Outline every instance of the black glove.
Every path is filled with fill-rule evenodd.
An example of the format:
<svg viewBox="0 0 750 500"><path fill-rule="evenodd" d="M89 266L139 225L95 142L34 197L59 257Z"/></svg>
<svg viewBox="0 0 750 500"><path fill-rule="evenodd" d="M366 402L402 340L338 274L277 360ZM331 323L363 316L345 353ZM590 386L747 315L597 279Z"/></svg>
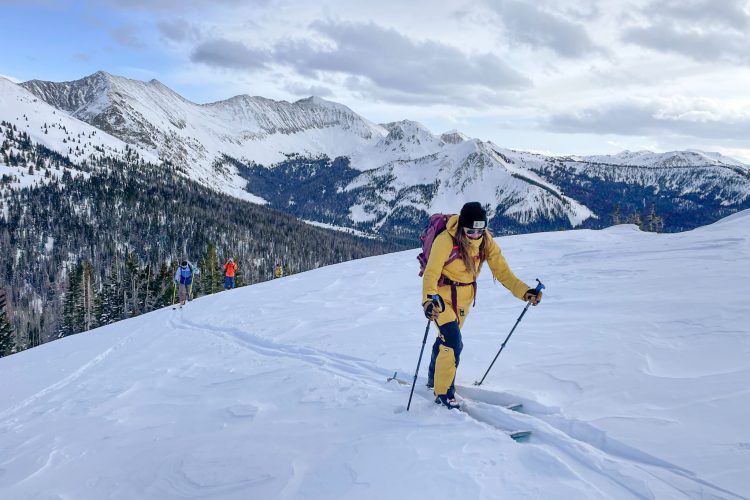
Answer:
<svg viewBox="0 0 750 500"><path fill-rule="evenodd" d="M542 296L542 291L537 292L536 289L528 289L525 293L523 297L523 301L531 302L531 304L535 306L539 304L541 300Z"/></svg>
<svg viewBox="0 0 750 500"><path fill-rule="evenodd" d="M445 310L445 305L442 299L439 295L435 295L436 299L434 300L428 300L423 303L424 314L426 318L432 320L436 320L440 313Z"/></svg>
<svg viewBox="0 0 750 500"><path fill-rule="evenodd" d="M434 320L438 318L439 312L435 305L432 301L426 301L423 305L425 317L430 320Z"/></svg>

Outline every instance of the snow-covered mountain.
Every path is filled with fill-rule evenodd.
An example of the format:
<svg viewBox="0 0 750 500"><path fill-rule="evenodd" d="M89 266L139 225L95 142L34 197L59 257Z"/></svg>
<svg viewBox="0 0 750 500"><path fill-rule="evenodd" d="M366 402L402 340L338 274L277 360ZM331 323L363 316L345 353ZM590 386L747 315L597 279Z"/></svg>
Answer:
<svg viewBox="0 0 750 500"><path fill-rule="evenodd" d="M684 167L707 166L721 166L748 169L747 165L720 154L698 151L675 151L663 153L654 153L650 151L641 151L633 152L627 150L615 155L600 155L577 157L572 157L571 159L588 163L600 163L610 165L617 165L647 167Z"/></svg>
<svg viewBox="0 0 750 500"><path fill-rule="evenodd" d="M224 154L249 162L271 164L284 160L287 153L310 155L328 154L332 156L349 155L367 141L375 140L386 133L382 128L363 119L344 106L315 97L305 99L292 103L242 95L214 103L199 105L186 100L156 80L144 82L99 72L80 80L60 83L31 80L21 85L50 104L129 142L141 143L151 148L163 159L182 166L211 166L214 160ZM336 129L333 134L320 134L332 128Z"/></svg>
<svg viewBox="0 0 750 500"><path fill-rule="evenodd" d="M0 119L16 126L18 130L28 133L34 141L62 154L70 156L73 162L91 161L95 157L104 154L120 159L125 158L130 149L134 149L147 161L155 162L159 159L137 143L129 143L110 134L98 127L72 116L65 109L56 107L7 79L0 78Z"/></svg>
<svg viewBox="0 0 750 500"><path fill-rule="evenodd" d="M608 226L614 203L621 204L624 211L642 209L646 203L655 202L661 211L674 204L682 211L667 218L667 229L678 230L703 224L750 205L750 172L745 165L717 154L691 151L666 153L626 152L613 156L553 157L509 150L455 131L435 135L421 124L407 120L377 126L343 105L313 97L292 103L244 95L209 104L193 104L154 79L146 83L100 72L80 80L60 83L31 80L12 92L27 91L65 114L98 128L204 185L240 197L266 203L309 220L352 227L363 231L397 234L413 233L428 213L456 210L463 201L477 200L489 207L492 228L503 233L557 228ZM0 118L14 124L31 109L1 107ZM313 183L326 197L316 202L317 209L303 205ZM344 177L328 172L332 160L338 157L346 159ZM42 130L30 128L29 133L37 140ZM623 181L630 189L621 197ZM698 201L692 196L699 191L704 194ZM67 150L64 144L57 144L57 150ZM38 105L25 99L28 108ZM596 191L592 198L586 190Z"/></svg>
<svg viewBox="0 0 750 500"><path fill-rule="evenodd" d="M328 154L333 156L348 155L368 141L385 134L381 128L364 120L344 106L317 98L310 98L290 103L243 95L215 103L199 105L186 100L156 80L144 82L98 72L81 80L59 83L34 80L23 83L23 87L53 106L131 144L137 144L147 149L162 162L167 162L201 183L236 196L244 190L245 181L238 176L236 170L216 164L226 155L251 163L273 164L286 158L285 154L294 153L313 156Z"/></svg>
<svg viewBox="0 0 750 500"><path fill-rule="evenodd" d="M498 216L512 218L523 224L537 219L560 220L573 227L578 226L585 220L596 216L593 212L573 199L563 195L558 188L529 170L515 165L500 153L494 144L467 137L455 132L435 136L417 122L401 122L387 125L389 135L367 149L360 151L352 157L351 165L364 172L345 187L345 191L369 186L369 193L350 209L353 222L374 221L374 228L378 229L396 214L407 211L427 213L456 211L457 199L478 200L488 206L490 219ZM414 189L423 185L431 189Z"/></svg>
<svg viewBox="0 0 750 500"><path fill-rule="evenodd" d="M497 239L513 271L528 283L538 276L547 286L541 306L529 309L480 389L472 385L484 372L524 306L484 271L478 282L478 302L466 322L457 385L468 411L454 412L435 406L424 384L428 359L423 360L410 412L405 412L410 386L385 381L394 372L411 381L425 329L414 250L350 262L197 299L181 310L161 310L0 359L0 498L21 500L45 498L173 500L185 498L238 499L526 499L564 500L613 499L744 499L750 491L750 433L747 426L750 335L748 317L750 286L750 210L711 225L679 234L646 234L627 224L599 231L588 230L521 235ZM506 429L531 429L531 439L517 444L504 433ZM511 412L501 405L521 401L523 412ZM430 329L427 352L435 333Z"/></svg>

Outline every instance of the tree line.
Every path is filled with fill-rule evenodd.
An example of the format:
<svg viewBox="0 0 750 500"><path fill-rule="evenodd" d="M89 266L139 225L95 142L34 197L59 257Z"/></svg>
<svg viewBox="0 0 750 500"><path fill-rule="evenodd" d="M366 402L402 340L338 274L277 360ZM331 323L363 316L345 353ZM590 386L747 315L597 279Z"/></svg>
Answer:
<svg viewBox="0 0 750 500"><path fill-rule="evenodd" d="M287 214L211 191L169 167L146 164L136 156L122 160L104 154L88 161L83 171L67 157L31 143L26 135L7 126L0 129L4 133L0 157L10 159L25 170L0 179L0 288L7 292L6 316L12 331L6 353L22 350L48 341L153 310L171 302L173 276L177 263L186 258L203 270L196 280L194 296L220 291L224 273L220 267L229 256L239 264L238 286L272 279L276 262L283 262L287 274L404 248L397 244L368 239L307 225ZM30 164L43 181L24 188L15 187Z"/></svg>

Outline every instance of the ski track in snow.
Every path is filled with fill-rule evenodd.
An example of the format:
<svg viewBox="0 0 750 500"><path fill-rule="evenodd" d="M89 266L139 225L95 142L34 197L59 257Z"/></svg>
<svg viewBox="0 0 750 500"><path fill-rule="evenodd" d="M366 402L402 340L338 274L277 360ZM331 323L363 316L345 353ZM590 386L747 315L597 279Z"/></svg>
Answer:
<svg viewBox="0 0 750 500"><path fill-rule="evenodd" d="M531 444L523 445L540 447L552 457L567 456L578 466L574 472L604 496L615 486L636 498L658 498L644 481L636 477L644 473L661 481L666 491L686 496L721 499L729 497L740 499L749 498L724 489L699 478L692 472L607 437L605 433L586 423L563 417L556 409L546 408L533 400L523 400L512 395L466 386L457 386L457 394L471 402L462 410L477 422L506 433L512 430L532 430ZM390 370L377 367L367 360L332 352L322 351L309 347L280 344L255 336L244 330L233 328L219 328L182 318L171 322L176 329L189 329L214 335L263 356L282 357L305 361L323 370L356 383L378 388L390 374ZM432 391L425 392L424 381L420 377L414 392L421 400L432 402ZM525 405L522 413L502 407L518 401ZM688 482L684 488L677 488L674 483ZM395 411L404 412L406 407L398 407ZM706 487L716 493L706 492L702 487Z"/></svg>
<svg viewBox="0 0 750 500"><path fill-rule="evenodd" d="M137 331L119 341L113 346L108 348L96 356L73 372L56 383L46 387L27 398L23 401L7 409L0 412L0 422L4 421L13 415L30 406L48 395L59 391L79 379L89 370L101 363L116 351L124 346Z"/></svg>
<svg viewBox="0 0 750 500"><path fill-rule="evenodd" d="M581 466L580 473L583 479L594 485L603 480L611 480L628 492L638 497L651 498L651 491L643 482L630 477L633 468L646 473L662 481L667 488L674 487L676 476L709 488L716 491L714 498L724 498L725 494L737 498L746 498L703 480L690 471L609 438L604 432L586 423L565 417L550 409L527 411L526 406L536 408L540 404L527 400L521 413L497 407L520 399L480 389L461 387L460 394L471 401L466 411L475 418L499 428L512 426L525 429L533 429L532 442L546 448L551 448L554 456L565 454ZM684 495L708 494L700 488L677 490ZM600 474L591 478L588 473Z"/></svg>

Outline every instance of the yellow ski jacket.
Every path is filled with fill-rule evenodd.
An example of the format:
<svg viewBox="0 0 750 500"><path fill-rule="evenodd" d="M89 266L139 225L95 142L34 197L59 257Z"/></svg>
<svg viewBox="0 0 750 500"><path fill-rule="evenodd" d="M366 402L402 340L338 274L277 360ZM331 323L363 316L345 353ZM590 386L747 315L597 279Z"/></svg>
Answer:
<svg viewBox="0 0 750 500"><path fill-rule="evenodd" d="M422 305L431 295L438 294L444 299L446 307L437 320L438 326L455 320L459 320L459 326L463 325L464 320L474 299L474 286L462 286L456 287L456 306L458 317L456 317L451 300L451 285L438 286L439 277L444 276L452 281L460 283L470 283L474 281L474 276L469 271L461 258L456 259L445 265L454 246L454 239L458 230L458 215L454 215L449 219L445 231L435 238L423 276L423 282ZM490 268L494 277L516 297L522 300L525 293L531 288L513 274L494 239L490 238L486 247L486 261ZM483 238L489 238L486 234L481 238L473 241L470 251L476 266L477 277L479 273L479 246Z"/></svg>

